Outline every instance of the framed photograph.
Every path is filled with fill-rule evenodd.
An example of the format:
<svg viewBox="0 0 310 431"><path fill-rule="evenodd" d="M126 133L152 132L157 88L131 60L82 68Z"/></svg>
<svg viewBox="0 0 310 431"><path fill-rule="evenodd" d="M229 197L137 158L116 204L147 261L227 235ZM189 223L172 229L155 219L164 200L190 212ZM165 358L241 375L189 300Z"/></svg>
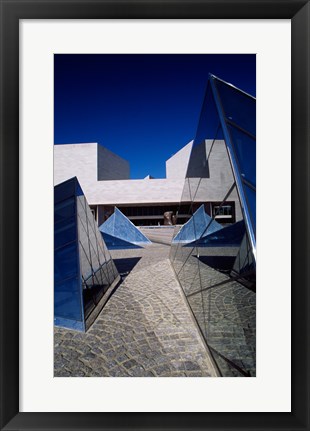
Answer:
<svg viewBox="0 0 310 431"><path fill-rule="evenodd" d="M1 354L1 429L132 429L136 428L229 429L309 429L308 285L309 231L308 223L309 63L309 1L185 2L90 2L0 1L1 5ZM157 118L159 114L168 121L159 123L167 136L175 129L184 137L191 117L198 118L190 138L173 146L155 146L161 135L145 113ZM146 142L144 150L166 163L166 172L144 172L147 158L140 147L124 144L127 133ZM156 308L149 310L155 280L165 272L167 278L156 298ZM101 113L105 114L105 134L121 144L112 147L100 141ZM150 251L151 243L167 255L167 269ZM165 290L175 282L167 274L175 274L182 301ZM134 277L135 267L148 272L142 289ZM134 297L129 305L117 286L121 280ZM139 162L139 168L129 178L128 158ZM174 104L158 104L168 91ZM89 140L83 138L83 120L92 134ZM124 230L123 237L112 229L111 221ZM68 257L69 252L77 257L77 270ZM257 299L256 294L256 218L257 222ZM163 313L164 319L151 318L148 313ZM202 218L207 228L196 234ZM218 286L225 289L225 298L217 293ZM138 131L135 116L139 116L141 127ZM202 90L205 75L208 90ZM258 184L256 217L256 176ZM226 177L216 172L232 172Z"/></svg>
<svg viewBox="0 0 310 431"><path fill-rule="evenodd" d="M54 95L55 273L55 332L54 377L256 377L256 280L255 199L247 199L256 195L256 54L142 54L54 54ZM223 122L222 104L229 113ZM71 216L75 205L77 217Z"/></svg>

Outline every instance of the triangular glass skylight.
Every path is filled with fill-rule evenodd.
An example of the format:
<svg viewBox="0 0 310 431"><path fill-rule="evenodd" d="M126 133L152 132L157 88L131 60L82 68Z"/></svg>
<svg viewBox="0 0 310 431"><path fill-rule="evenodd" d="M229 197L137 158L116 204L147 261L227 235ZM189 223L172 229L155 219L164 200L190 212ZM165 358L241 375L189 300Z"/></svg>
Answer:
<svg viewBox="0 0 310 431"><path fill-rule="evenodd" d="M120 278L118 272L103 240L88 204L76 177L57 185L54 189L54 322L56 326L60 326L81 331L86 331L96 318Z"/></svg>

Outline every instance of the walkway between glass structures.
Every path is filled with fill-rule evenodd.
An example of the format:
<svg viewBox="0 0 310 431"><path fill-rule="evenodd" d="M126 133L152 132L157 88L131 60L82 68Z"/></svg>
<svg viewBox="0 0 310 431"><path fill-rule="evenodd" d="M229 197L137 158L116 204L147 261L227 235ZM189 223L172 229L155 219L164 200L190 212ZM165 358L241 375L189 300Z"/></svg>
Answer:
<svg viewBox="0 0 310 431"><path fill-rule="evenodd" d="M202 333L222 374L226 376L256 376L256 102L255 98L210 74L199 123L190 158L181 202L192 202L191 218L174 236L171 249L170 258L178 279ZM203 205L194 211L195 202L206 201L214 191L222 193L222 199L211 214L206 214L207 208ZM228 202L234 202L236 220L228 222L223 218Z"/></svg>
<svg viewBox="0 0 310 431"><path fill-rule="evenodd" d="M218 375L218 371L211 358L190 312L169 260L169 246L154 244L146 247L123 250L113 250L111 253L118 270L124 276L130 272L109 300L97 319L87 333L78 332L55 327L55 343L54 376L134 376L149 377L158 376L175 377L194 376L198 377Z"/></svg>
<svg viewBox="0 0 310 431"><path fill-rule="evenodd" d="M210 74L198 126L189 161L179 211L190 202L190 218L184 225L164 230L140 229L154 244L122 249L107 250L92 225L93 238L92 242L80 235L73 236L75 251L85 258L86 268L81 277L86 287L85 273L106 281L106 288L101 295L109 295L111 283L133 269L107 303L103 311L86 334L60 329L55 329L55 375L136 375L173 376L192 375L203 376L212 375L249 377L256 375L256 102L255 98ZM78 217L71 223L91 224L83 197L77 197ZM96 266L84 250L90 242L99 250ZM59 290L61 294L59 308L61 312L68 282L59 277ZM114 242L118 232L110 229L108 233ZM87 327L86 315L79 324ZM217 202L211 208L210 201ZM109 251L115 263L110 260Z"/></svg>

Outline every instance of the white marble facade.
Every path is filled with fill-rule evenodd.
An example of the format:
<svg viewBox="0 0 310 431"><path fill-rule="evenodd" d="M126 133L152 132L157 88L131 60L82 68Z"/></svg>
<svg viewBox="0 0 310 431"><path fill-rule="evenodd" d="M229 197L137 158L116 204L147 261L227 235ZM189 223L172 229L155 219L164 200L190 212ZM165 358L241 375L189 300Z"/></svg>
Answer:
<svg viewBox="0 0 310 431"><path fill-rule="evenodd" d="M209 177L200 179L191 178L190 182L195 188L195 182L200 182L198 190L194 197L184 189L187 166L193 144L192 140L166 162L166 178L158 179L153 179L149 176L143 179L130 179L129 163L125 160L99 144L93 143L54 145L54 185L75 176L78 178L89 205L141 205L178 204L182 201L222 201L227 191L234 182L224 141L216 141L213 146L209 162ZM236 220L240 219L241 215L239 204L236 204ZM237 191L234 191L228 200L238 201ZM206 153L208 156L211 146L211 141L206 141Z"/></svg>

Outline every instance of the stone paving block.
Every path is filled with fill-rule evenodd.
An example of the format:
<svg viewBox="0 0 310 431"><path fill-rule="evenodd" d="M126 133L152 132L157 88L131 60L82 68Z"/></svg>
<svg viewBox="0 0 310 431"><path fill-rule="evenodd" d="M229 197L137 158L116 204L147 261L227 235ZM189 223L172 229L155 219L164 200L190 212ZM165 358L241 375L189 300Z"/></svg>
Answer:
<svg viewBox="0 0 310 431"><path fill-rule="evenodd" d="M167 376L171 374L171 367L167 364L163 364L165 365L162 365L154 367L153 371L155 372L157 376L163 376L163 375Z"/></svg>
<svg viewBox="0 0 310 431"><path fill-rule="evenodd" d="M137 366L133 366L129 371L129 375L133 377L143 377L145 374L145 369L140 365L135 365Z"/></svg>
<svg viewBox="0 0 310 431"><path fill-rule="evenodd" d="M169 261L169 247L156 244L143 249L125 250L116 250L112 252L114 259L142 257L133 269L111 297L96 321L86 334L79 333L61 328L55 328L54 344L55 348L55 377L68 376L155 377L215 376L216 372L205 346L202 341L197 327L190 313Z"/></svg>

